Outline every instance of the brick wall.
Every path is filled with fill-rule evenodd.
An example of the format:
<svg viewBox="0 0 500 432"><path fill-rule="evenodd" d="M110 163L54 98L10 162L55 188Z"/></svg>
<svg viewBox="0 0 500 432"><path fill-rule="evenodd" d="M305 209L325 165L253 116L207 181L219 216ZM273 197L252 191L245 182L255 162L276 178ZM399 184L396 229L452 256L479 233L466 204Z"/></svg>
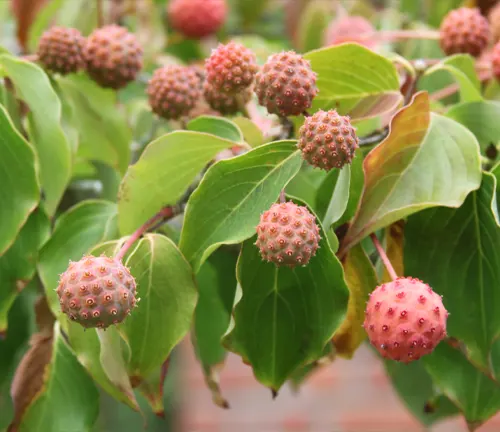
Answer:
<svg viewBox="0 0 500 432"><path fill-rule="evenodd" d="M226 411L214 405L189 343L182 347L182 369L184 384L181 424L175 429L181 432L418 432L426 430L407 412L390 385L380 362L367 347L360 348L352 361L339 359L317 371L301 389L297 395L286 385L276 399L272 400L270 391L256 382L250 368L242 363L239 357L230 354L221 375L221 389L232 407ZM432 428L432 432L466 432L467 428L461 419L445 421ZM500 432L500 415L481 427L476 432Z"/></svg>

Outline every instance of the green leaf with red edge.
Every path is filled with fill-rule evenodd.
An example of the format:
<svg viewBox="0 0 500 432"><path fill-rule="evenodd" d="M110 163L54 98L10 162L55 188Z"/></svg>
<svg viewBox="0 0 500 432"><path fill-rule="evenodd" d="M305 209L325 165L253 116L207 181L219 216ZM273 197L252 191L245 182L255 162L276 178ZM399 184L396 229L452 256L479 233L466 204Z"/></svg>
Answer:
<svg viewBox="0 0 500 432"><path fill-rule="evenodd" d="M496 179L491 173L484 173L481 188L469 195L461 207L457 209L443 208L428 209L410 217L405 228L404 262L406 273L425 281L439 294L443 295L443 302L450 315L447 322L447 334L465 342L470 359L484 370L490 371L491 363L491 348L493 343L500 335L500 318L497 307L500 301L500 252L498 248L500 244L500 220L498 214L496 195Z"/></svg>
<svg viewBox="0 0 500 432"><path fill-rule="evenodd" d="M490 378L474 367L459 350L447 344L442 341L431 354L422 358L425 368L431 376L435 384L462 412L469 426L469 430L473 431L483 423L489 419L500 410L500 386Z"/></svg>
<svg viewBox="0 0 500 432"><path fill-rule="evenodd" d="M34 150L31 146L18 132L4 107L0 105L0 151L2 164L0 168L0 215L0 256L11 246L19 232L40 199L40 186L38 182L37 167L37 158Z"/></svg>
<svg viewBox="0 0 500 432"><path fill-rule="evenodd" d="M133 232L163 207L177 202L199 173L214 157L217 153L238 143L211 134L191 131L176 131L167 134L151 142L146 148L137 162L129 168L122 181L119 192L119 225L120 231L124 236Z"/></svg>
<svg viewBox="0 0 500 432"><path fill-rule="evenodd" d="M49 216L53 216L61 198L71 177L72 159L72 152L71 147L63 131L61 124L61 103L47 76L41 68L33 63L3 53L0 57L0 64L14 84L18 97L28 104L30 110L28 121L29 125L28 132L38 155L41 185L45 195L45 209Z"/></svg>
<svg viewBox="0 0 500 432"><path fill-rule="evenodd" d="M349 298L347 312L345 319L333 337L333 342L335 346L337 354L342 357L350 359L366 337L366 333L362 325L365 318L365 310L369 295L375 288L378 284L377 276L374 268L368 257L360 244L359 244L350 249L343 263L345 277L346 283L349 289Z"/></svg>
<svg viewBox="0 0 500 432"><path fill-rule="evenodd" d="M470 192L479 188L481 180L481 170L479 146L475 137L469 130L453 120L430 112L429 97L426 92L420 92L414 96L411 103L396 114L391 121L389 136L366 156L364 163L365 183L357 211L344 241L344 250L358 242L371 233L409 215L427 208L438 206L459 207Z"/></svg>
<svg viewBox="0 0 500 432"><path fill-rule="evenodd" d="M21 290L26 286L35 275L38 253L42 245L48 238L50 234L50 223L46 214L41 208L37 208L32 212L12 246L2 255L0 255L0 334L7 330L7 315L12 304Z"/></svg>
<svg viewBox="0 0 500 432"><path fill-rule="evenodd" d="M252 237L243 243L238 261L237 270L237 277L243 293L233 310L233 319L230 329L223 340L228 349L238 354L251 365L258 381L277 392L294 371L323 357L325 348L330 341L345 317L349 295L341 265L332 251L324 233L321 228L320 247L315 255L306 266L299 266L292 269L285 267L277 268L274 264L263 261ZM302 205L299 200L293 200Z"/></svg>
<svg viewBox="0 0 500 432"><path fill-rule="evenodd" d="M377 116L394 109L402 102L402 96L399 90L399 81L395 66L391 61L358 44L346 43L335 46L320 49L306 53L304 57L311 62L312 69L317 73L317 84L319 91L318 95L314 98L311 111L336 109L342 114L350 114L353 119L367 118Z"/></svg>

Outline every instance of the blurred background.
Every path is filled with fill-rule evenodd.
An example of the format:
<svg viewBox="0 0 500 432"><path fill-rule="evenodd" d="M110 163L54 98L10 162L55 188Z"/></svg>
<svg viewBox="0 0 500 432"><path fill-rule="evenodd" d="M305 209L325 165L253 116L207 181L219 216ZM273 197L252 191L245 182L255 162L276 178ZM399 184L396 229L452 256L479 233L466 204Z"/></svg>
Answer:
<svg viewBox="0 0 500 432"><path fill-rule="evenodd" d="M348 16L361 17L377 30L420 29L438 30L442 17L450 10L462 5L477 5L486 14L496 1L425 0L229 0L230 12L226 24L216 37L200 41L187 40L171 29L166 16L168 0L0 0L0 49L26 56L35 51L39 37L48 26L55 24L75 27L88 35L100 22L118 22L134 31L145 48L146 64L143 78L120 92L120 99L130 103L132 117L137 121L135 140L139 142L150 126L148 114L141 111L145 84L155 66L173 61L195 62L203 59L218 40L237 39L258 53L261 62L270 53L285 49L294 49L301 52L355 39L362 30L354 25L342 26L342 20ZM145 414L144 418L101 391L101 414L94 432L140 431L146 426L148 431L202 432L283 432L287 431L336 432L410 432L427 430L416 419L432 415L432 407L401 402L386 374L385 366L367 345L360 348L351 362L341 359L317 368L299 389L286 385L274 401L269 390L257 383L250 368L242 363L239 357L230 354L220 372L220 389L231 407L225 410L214 403L201 368L196 360L190 340L186 339L175 351L170 360L164 391L165 412L162 418L152 413L145 399L137 395ZM0 430L4 430L10 421L12 413L9 390L12 373L27 347L27 342L35 327L32 312L36 294L36 284L32 284L21 293L10 312L8 337L0 342ZM415 41L367 43L371 49L396 51L409 59L443 57L438 41L432 39ZM432 80L422 80L421 86L429 91L442 88L453 82L451 76L435 74ZM468 430L461 420L445 420L431 429L436 432L458 432ZM481 428L480 432L500 432L500 415ZM406 376L402 382L408 394L421 383ZM87 185L74 182L72 192L81 195L91 194Z"/></svg>

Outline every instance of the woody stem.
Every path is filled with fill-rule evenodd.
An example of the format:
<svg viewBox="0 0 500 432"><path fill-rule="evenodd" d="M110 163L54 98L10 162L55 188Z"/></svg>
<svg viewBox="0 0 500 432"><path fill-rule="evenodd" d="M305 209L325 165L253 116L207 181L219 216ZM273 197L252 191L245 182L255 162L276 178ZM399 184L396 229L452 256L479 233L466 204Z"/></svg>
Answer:
<svg viewBox="0 0 500 432"><path fill-rule="evenodd" d="M371 233L370 237L380 257L390 276L395 281L398 277L385 251L379 241L375 233Z"/></svg>

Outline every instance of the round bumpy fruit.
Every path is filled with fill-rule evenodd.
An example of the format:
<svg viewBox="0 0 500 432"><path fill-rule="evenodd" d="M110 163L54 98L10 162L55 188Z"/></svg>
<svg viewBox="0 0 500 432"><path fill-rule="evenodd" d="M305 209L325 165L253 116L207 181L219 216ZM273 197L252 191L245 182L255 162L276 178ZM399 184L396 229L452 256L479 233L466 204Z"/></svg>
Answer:
<svg viewBox="0 0 500 432"><path fill-rule="evenodd" d="M326 35L326 44L327 46L350 42L357 43L371 49L375 48L377 44L374 39L368 37L376 32L370 21L360 16L346 16L341 18L333 20L329 26Z"/></svg>
<svg viewBox="0 0 500 432"><path fill-rule="evenodd" d="M220 44L212 53L205 63L206 79L211 85L215 89L222 92L235 94L251 86L254 80L258 67L256 63L256 58L254 53L239 43L231 42L225 45Z"/></svg>
<svg viewBox="0 0 500 432"><path fill-rule="evenodd" d="M318 92L316 84L316 73L312 71L309 61L305 60L302 56L292 51L275 54L270 56L265 64L256 76L256 85L255 90L259 100L260 105L265 106L270 114L275 114L283 116L299 115L311 107L312 101Z"/></svg>
<svg viewBox="0 0 500 432"><path fill-rule="evenodd" d="M168 16L172 27L187 37L197 39L212 35L218 31L224 23L227 15L227 7L226 0L171 0L168 7Z"/></svg>
<svg viewBox="0 0 500 432"><path fill-rule="evenodd" d="M260 222L256 228L257 234L257 240L255 244L259 249L263 260L274 263L278 266L287 266L291 268L301 265L306 265L316 253L320 239L319 228L314 217L306 207L299 206L292 202L273 204L270 209L266 211L261 215Z"/></svg>
<svg viewBox="0 0 500 432"><path fill-rule="evenodd" d="M464 7L453 10L443 19L440 30L440 43L443 50L447 55L462 53L478 57L488 45L490 38L490 32L488 20L482 16L478 8L471 8Z"/></svg>
<svg viewBox="0 0 500 432"><path fill-rule="evenodd" d="M425 355L431 353L436 346L446 335L446 322L448 314L442 302L442 298L431 289L428 285L417 279L411 278L399 278L391 282L378 286L372 293L366 307L364 326L371 343L383 357L406 363L416 360Z"/></svg>
<svg viewBox="0 0 500 432"><path fill-rule="evenodd" d="M242 91L238 94L227 94L214 89L210 83L206 81L203 86L203 95L210 107L224 115L235 114L245 105L252 99L252 90L247 88Z"/></svg>
<svg viewBox="0 0 500 432"><path fill-rule="evenodd" d="M168 65L156 70L148 84L147 92L149 97L149 102L152 109L157 115L166 119L177 119L189 113L194 108L201 93L201 82L199 77L193 68L176 65Z"/></svg>
<svg viewBox="0 0 500 432"><path fill-rule="evenodd" d="M306 118L304 123L299 130L299 137L298 146L302 151L303 159L313 166L329 171L333 168L341 168L347 163L351 163L358 145L358 139L353 126L351 125L349 117L345 116L340 116L335 110L325 111L320 110L312 116Z"/></svg>
<svg viewBox="0 0 500 432"><path fill-rule="evenodd" d="M108 25L93 31L88 37L84 46L83 54L86 65L86 70L90 77L102 87L115 89L119 89L125 87L130 82L134 80L142 68L143 64L143 51L136 38L133 34L128 32L126 28L115 25Z"/></svg>
<svg viewBox="0 0 500 432"><path fill-rule="evenodd" d="M59 73L63 75L76 72L84 66L82 51L85 39L77 29L62 27L53 27L44 32L40 39L37 51L40 63L48 70Z"/></svg>
<svg viewBox="0 0 500 432"><path fill-rule="evenodd" d="M56 291L58 295L62 311L72 320L87 328L106 328L113 324L121 323L136 305L136 283L129 271L120 261L107 257L84 256L79 262L70 262L68 269L62 274Z"/></svg>

